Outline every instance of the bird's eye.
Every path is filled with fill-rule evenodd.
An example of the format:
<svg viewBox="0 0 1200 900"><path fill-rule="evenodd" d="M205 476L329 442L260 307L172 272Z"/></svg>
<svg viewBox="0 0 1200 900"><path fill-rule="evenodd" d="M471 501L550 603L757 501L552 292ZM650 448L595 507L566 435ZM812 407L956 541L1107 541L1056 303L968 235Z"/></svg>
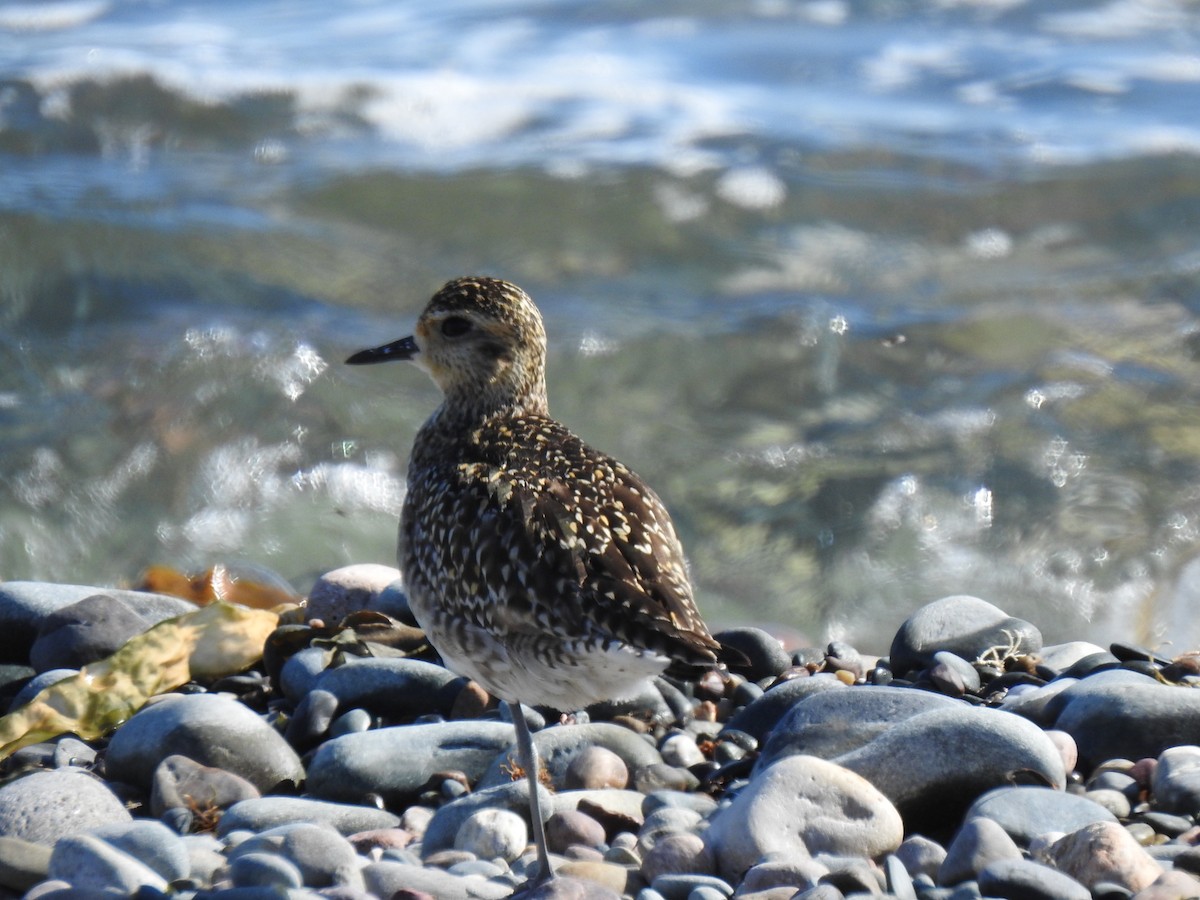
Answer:
<svg viewBox="0 0 1200 900"><path fill-rule="evenodd" d="M470 321L465 318L457 316L450 316L443 321L441 325L441 331L444 336L452 338L461 336L470 330L472 326Z"/></svg>

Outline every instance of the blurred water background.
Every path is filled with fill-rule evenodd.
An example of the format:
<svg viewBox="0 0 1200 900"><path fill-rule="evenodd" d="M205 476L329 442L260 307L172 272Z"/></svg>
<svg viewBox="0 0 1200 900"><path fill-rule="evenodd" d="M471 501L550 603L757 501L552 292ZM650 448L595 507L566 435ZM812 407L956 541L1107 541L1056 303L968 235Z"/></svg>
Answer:
<svg viewBox="0 0 1200 900"><path fill-rule="evenodd" d="M437 395L416 369L341 366L348 352L401 336L441 281L465 273L504 275L530 290L548 318L552 410L591 443L624 459L665 496L688 548L703 610L713 624L764 623L817 640L842 636L877 652L912 608L948 593L974 593L1040 625L1050 638L1136 639L1175 652L1200 642L1200 8L1187 0L662 0L446 0L442 2L265 0L0 0L0 578L127 584L152 562L192 569L235 560L268 567L305 589L316 572L349 562L392 562L408 445Z"/></svg>

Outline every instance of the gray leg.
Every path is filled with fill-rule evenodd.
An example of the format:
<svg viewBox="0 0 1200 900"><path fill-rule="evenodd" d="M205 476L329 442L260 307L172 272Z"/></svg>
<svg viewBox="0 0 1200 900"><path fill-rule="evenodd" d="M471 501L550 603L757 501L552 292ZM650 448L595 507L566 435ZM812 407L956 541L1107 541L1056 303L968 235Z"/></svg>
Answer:
<svg viewBox="0 0 1200 900"><path fill-rule="evenodd" d="M550 879L552 875L539 799L539 764L535 747L520 702L506 701L516 730L518 756L520 764L525 771L529 790L529 805L532 830L538 858L537 870L530 879L531 884L536 885Z"/></svg>

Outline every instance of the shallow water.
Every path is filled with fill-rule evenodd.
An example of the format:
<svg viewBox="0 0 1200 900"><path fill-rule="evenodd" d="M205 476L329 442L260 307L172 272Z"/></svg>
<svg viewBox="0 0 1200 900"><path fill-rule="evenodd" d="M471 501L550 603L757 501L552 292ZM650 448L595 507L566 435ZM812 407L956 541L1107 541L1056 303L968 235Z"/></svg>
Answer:
<svg viewBox="0 0 1200 900"><path fill-rule="evenodd" d="M1189 4L1172 2L847 4L832 0L732 4L504 3L155 3L75 0L0 6L0 577L124 583L155 561L186 567L239 559L274 569L304 589L315 572L350 561L391 561L408 444L437 396L416 370L342 367L348 352L405 334L425 299L445 278L473 271L506 275L529 289L546 312L553 410L592 443L621 457L653 483L673 510L691 557L703 610L714 624L752 621L879 647L913 607L947 593L972 592L1041 624L1051 637L1133 638L1179 650L1199 643L1200 398L1196 309L1200 301L1200 18Z"/></svg>

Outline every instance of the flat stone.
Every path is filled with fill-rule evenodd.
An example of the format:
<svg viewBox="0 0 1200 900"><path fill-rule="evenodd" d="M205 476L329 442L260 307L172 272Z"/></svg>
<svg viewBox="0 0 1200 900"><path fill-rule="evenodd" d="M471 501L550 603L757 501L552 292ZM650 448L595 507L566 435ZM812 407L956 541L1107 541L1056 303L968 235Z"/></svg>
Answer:
<svg viewBox="0 0 1200 900"><path fill-rule="evenodd" d="M260 887L287 890L303 887L303 876L297 867L289 860L276 854L263 852L249 852L238 855L231 860L229 866L230 878L236 888Z"/></svg>
<svg viewBox="0 0 1200 900"><path fill-rule="evenodd" d="M1022 847L1028 847L1035 838L1047 832L1069 833L1094 822L1117 822L1116 817L1106 809L1080 796L1036 786L1015 786L995 789L977 798L965 814L964 819L980 816L994 820Z"/></svg>
<svg viewBox="0 0 1200 900"><path fill-rule="evenodd" d="M912 835L905 839L894 855L900 860L912 877L925 876L935 882L939 871L947 855L947 851L941 844L922 835Z"/></svg>
<svg viewBox="0 0 1200 900"><path fill-rule="evenodd" d="M80 834L98 826L132 821L124 805L102 781L81 770L65 768L48 771L35 771L0 786L0 836L11 837L49 846L64 837Z"/></svg>
<svg viewBox="0 0 1200 900"><path fill-rule="evenodd" d="M909 832L935 832L980 795L997 786L1011 784L1015 775L1040 777L1044 782L1061 790L1066 780L1061 754L1040 728L1020 717L993 709L957 704L955 709L937 709L906 719L861 748L836 758L834 762L863 776L887 796L900 811Z"/></svg>
<svg viewBox="0 0 1200 900"><path fill-rule="evenodd" d="M424 893L439 900L500 900L513 894L511 886L478 878L461 877L450 874L442 870L384 860L368 864L362 871L366 890L376 897L392 897L405 890Z"/></svg>
<svg viewBox="0 0 1200 900"><path fill-rule="evenodd" d="M991 863L982 870L978 882L979 890L987 896L1007 898L1011 900L1092 900L1091 891L1071 877L1050 867L1030 860L1020 859L1003 859Z"/></svg>
<svg viewBox="0 0 1200 900"><path fill-rule="evenodd" d="M590 747L600 747L612 752L622 760L629 772L635 772L640 768L663 761L659 752L643 738L629 729L610 722L596 722L587 724L563 725L546 728L533 734L533 741L538 753L541 769L547 773L557 789L565 789L567 772L575 757ZM477 789L488 788L511 781L510 771L516 755L515 745L495 757L477 785Z"/></svg>
<svg viewBox="0 0 1200 900"><path fill-rule="evenodd" d="M1072 735L1079 749L1081 763L1088 768L1112 758L1138 759L1158 756L1171 746L1200 743L1200 692L1156 683L1147 680L1143 682L1110 683L1069 697L1054 726ZM1110 673L1101 673L1093 678L1124 672L1119 670ZM1074 690L1093 679L1089 678L1080 683Z"/></svg>
<svg viewBox="0 0 1200 900"><path fill-rule="evenodd" d="M179 598L156 594L77 585L23 581L0 581L0 663L27 663L30 648L36 638L39 626L43 619L55 611L95 595L101 594L125 602L141 613L151 624L194 610L195 606Z"/></svg>
<svg viewBox="0 0 1200 900"><path fill-rule="evenodd" d="M726 724L726 728L745 732L761 742L792 706L814 694L825 691L849 690L848 686L832 674L820 674L812 676L798 677L778 683L763 693L763 695L736 712Z"/></svg>
<svg viewBox="0 0 1200 900"><path fill-rule="evenodd" d="M1059 870L1071 876L1088 889L1102 882L1118 884L1135 893L1152 884L1163 872L1162 867L1143 849L1126 829L1116 823L1101 821L1086 825L1068 834L1047 848L1046 857Z"/></svg>
<svg viewBox="0 0 1200 900"><path fill-rule="evenodd" d="M168 883L187 877L191 868L187 847L181 837L161 822L142 819L126 823L114 823L97 827L89 832L90 836L99 839L115 849L132 857L151 869Z"/></svg>
<svg viewBox="0 0 1200 900"><path fill-rule="evenodd" d="M77 834L61 838L54 845L49 864L49 876L77 886L110 891L131 895L143 887L165 892L168 882L163 877L139 860L91 834Z"/></svg>
<svg viewBox="0 0 1200 900"><path fill-rule="evenodd" d="M902 688L882 687L861 687L848 690L820 692L807 697L792 705L767 736L756 768L764 769L783 756L800 753L831 759L860 748L906 719L936 709L962 710L962 704L947 697L928 692Z"/></svg>
<svg viewBox="0 0 1200 900"><path fill-rule="evenodd" d="M562 853L569 847L580 845L596 848L601 847L605 842L606 835L603 827L596 819L576 809L556 811L548 818L545 828L548 846L551 852Z"/></svg>
<svg viewBox="0 0 1200 900"><path fill-rule="evenodd" d="M400 818L389 812L359 805L342 804L297 797L273 796L239 802L228 809L220 820L217 833L221 837L238 830L260 832L278 826L296 822L323 823L330 825L344 836L375 829L398 827Z"/></svg>
<svg viewBox="0 0 1200 900"><path fill-rule="evenodd" d="M1066 643L1044 646L1039 654L1040 664L1056 672L1061 673L1065 672L1082 659L1095 654L1107 652L1103 647L1087 641L1072 641Z"/></svg>
<svg viewBox="0 0 1200 900"><path fill-rule="evenodd" d="M147 705L113 734L107 752L107 772L110 777L150 790L153 774L164 759L175 754L184 755L203 765L216 767L244 778L264 793L282 784L299 784L306 777L299 757L286 741L257 714L241 703L224 696L212 694L168 694Z"/></svg>
<svg viewBox="0 0 1200 900"><path fill-rule="evenodd" d="M280 836L279 852L296 866L306 886L321 888L335 886L362 887L358 853L348 839L328 823L298 822L275 829Z"/></svg>
<svg viewBox="0 0 1200 900"><path fill-rule="evenodd" d="M515 740L515 729L508 723L485 721L465 721L398 726L350 734L326 741L319 747L309 763L306 788L313 797L358 803L370 794L379 794L390 804L403 804L425 788L435 773L448 770L462 771L476 787L487 787L485 774L499 755L509 753Z"/></svg>
<svg viewBox="0 0 1200 900"><path fill-rule="evenodd" d="M874 858L895 850L903 838L903 824L899 814L888 799L864 778L833 763L811 756L787 756L760 773L713 818L703 837L719 874L734 883L766 854L774 852L802 858L819 852Z"/></svg>
<svg viewBox="0 0 1200 900"><path fill-rule="evenodd" d="M1033 654L1042 648L1041 632L1029 622L1010 616L994 605L978 598L965 595L956 595L937 600L920 608L905 621L894 637L889 655L892 669L897 675L904 675L930 665L936 652L948 651L972 663L994 649L1002 653Z"/></svg>
<svg viewBox="0 0 1200 900"><path fill-rule="evenodd" d="M945 858L938 872L937 883L952 886L968 880L977 879L981 871L989 864L998 860L1023 858L1021 850L999 824L988 818L976 817L967 820L960 828L955 837L946 850Z"/></svg>
<svg viewBox="0 0 1200 900"><path fill-rule="evenodd" d="M394 657L382 658L364 657L351 660L339 666L325 669L313 682L313 688L327 691L338 698L338 709L364 708L373 714L391 720L398 720L433 713L447 716L466 681L442 666L420 660Z"/></svg>

